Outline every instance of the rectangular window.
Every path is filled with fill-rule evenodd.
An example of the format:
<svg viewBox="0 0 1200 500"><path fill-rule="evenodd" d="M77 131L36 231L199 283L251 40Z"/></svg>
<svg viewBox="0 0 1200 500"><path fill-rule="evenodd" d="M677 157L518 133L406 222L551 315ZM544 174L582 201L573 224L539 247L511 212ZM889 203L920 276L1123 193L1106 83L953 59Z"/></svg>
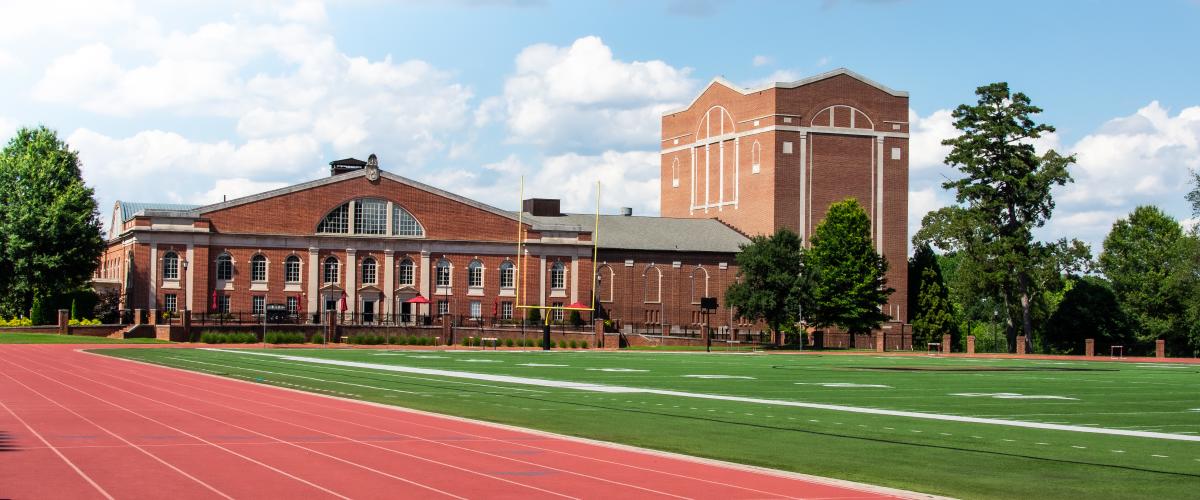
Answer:
<svg viewBox="0 0 1200 500"><path fill-rule="evenodd" d="M383 200L371 199L363 199L357 201L355 207L355 234L361 234L382 235L386 233L387 206L387 202Z"/></svg>
<svg viewBox="0 0 1200 500"><path fill-rule="evenodd" d="M288 283L300 283L300 260L297 258L289 258L285 263L285 278Z"/></svg>
<svg viewBox="0 0 1200 500"><path fill-rule="evenodd" d="M230 297L227 295L218 295L218 300L217 304L219 313L230 313Z"/></svg>
<svg viewBox="0 0 1200 500"><path fill-rule="evenodd" d="M265 296L252 296L252 314L259 315L264 313L265 307Z"/></svg>
<svg viewBox="0 0 1200 500"><path fill-rule="evenodd" d="M784 143L783 141L783 154L792 154L793 152L793 143L789 141L785 141Z"/></svg>
<svg viewBox="0 0 1200 500"><path fill-rule="evenodd" d="M376 263L372 260L370 261L364 261L362 268L362 284L367 285L372 285L376 284Z"/></svg>
<svg viewBox="0 0 1200 500"><path fill-rule="evenodd" d="M176 294L164 294L164 308L166 311L175 312L177 311L177 301Z"/></svg>
<svg viewBox="0 0 1200 500"><path fill-rule="evenodd" d="M448 265L444 266L439 265L436 269L436 286L441 287L451 287L451 270Z"/></svg>
<svg viewBox="0 0 1200 500"><path fill-rule="evenodd" d="M289 315L293 316L297 316L299 313L299 298L294 296L290 296L286 298L287 311Z"/></svg>
<svg viewBox="0 0 1200 500"><path fill-rule="evenodd" d="M514 284L515 272L514 268L511 264L507 265L502 264L500 270L500 278L499 280L500 288L509 289L514 288Z"/></svg>
<svg viewBox="0 0 1200 500"><path fill-rule="evenodd" d="M513 310L514 312L513 302L506 301L501 303L500 312L500 319L505 320L509 320L513 319Z"/></svg>
<svg viewBox="0 0 1200 500"><path fill-rule="evenodd" d="M480 301L470 301L470 311L471 317L477 319L482 317L482 309Z"/></svg>
<svg viewBox="0 0 1200 500"><path fill-rule="evenodd" d="M437 305L437 315L445 315L449 314L449 300L438 300Z"/></svg>
<svg viewBox="0 0 1200 500"><path fill-rule="evenodd" d="M252 281L259 282L265 282L267 279L267 263L266 259L260 256L255 256L251 261Z"/></svg>
<svg viewBox="0 0 1200 500"><path fill-rule="evenodd" d="M405 262L400 265L399 272L399 284L403 286L412 286L414 283L414 265L410 262Z"/></svg>
<svg viewBox="0 0 1200 500"><path fill-rule="evenodd" d="M552 305L552 321L561 322L564 320L564 315L565 311L560 308L564 307L562 302L553 302Z"/></svg>
<svg viewBox="0 0 1200 500"><path fill-rule="evenodd" d="M164 280L179 280L179 260L175 253L170 253L163 261L163 276Z"/></svg>
<svg viewBox="0 0 1200 500"><path fill-rule="evenodd" d="M337 299L326 299L325 304L325 311L337 311Z"/></svg>

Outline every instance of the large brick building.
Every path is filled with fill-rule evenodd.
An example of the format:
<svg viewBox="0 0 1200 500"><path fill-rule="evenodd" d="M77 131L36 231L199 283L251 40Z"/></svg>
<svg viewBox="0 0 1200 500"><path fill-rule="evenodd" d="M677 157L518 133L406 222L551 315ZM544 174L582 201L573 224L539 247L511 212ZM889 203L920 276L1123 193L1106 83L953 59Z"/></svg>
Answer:
<svg viewBox="0 0 1200 500"><path fill-rule="evenodd" d="M775 83L757 89L742 89L722 79L715 79L687 107L667 112L662 118L661 169L661 215L667 217L717 218L750 235L769 234L782 227L796 231L806 243L832 203L850 197L856 198L870 214L875 245L889 261L888 283L896 290L884 310L894 318L903 319L907 314L908 110L908 94L884 86L850 71L841 69L793 82Z"/></svg>
<svg viewBox="0 0 1200 500"><path fill-rule="evenodd" d="M602 314L629 329L689 328L701 322L700 297L720 297L737 276L734 256L747 237L787 226L807 237L832 201L855 195L872 213L877 244L893 264L888 280L897 291L887 309L898 319L904 314L907 171L907 97L845 70L747 92L716 79L686 108L663 116L662 175L662 216L602 215L596 235L594 215L561 214L557 200L527 200L521 212L503 210L381 170L376 163L349 159L332 162L331 176L208 206L118 202L113 209L109 243L93 282L120 290L123 309L260 314L267 304L282 304L299 319L313 321L315 312L332 309L360 322L413 322L426 315L504 321L523 317L516 302L548 306L590 302L594 294ZM723 300L709 321L716 327L739 326ZM518 232L528 234L524 256L515 255ZM408 303L417 295L429 299L429 305ZM593 237L599 248L593 263Z"/></svg>

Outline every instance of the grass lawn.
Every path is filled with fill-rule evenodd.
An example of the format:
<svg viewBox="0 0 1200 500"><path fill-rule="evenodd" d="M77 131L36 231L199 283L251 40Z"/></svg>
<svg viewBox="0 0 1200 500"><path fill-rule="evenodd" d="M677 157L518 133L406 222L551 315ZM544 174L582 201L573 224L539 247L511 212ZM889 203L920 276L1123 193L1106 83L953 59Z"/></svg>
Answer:
<svg viewBox="0 0 1200 500"><path fill-rule="evenodd" d="M185 349L107 349L96 352L261 382L443 413L694 455L963 498L1189 498L1200 490L1200 442L1017 427L714 399L708 396L731 396L1114 429L1138 430L1193 436L1200 432L1200 365L918 357L705 354L698 353L427 351L318 349L256 350L252 352L400 366L684 392L689 394L615 393L386 371L216 351Z"/></svg>
<svg viewBox="0 0 1200 500"><path fill-rule="evenodd" d="M144 338L126 339L113 339L105 337L99 337L68 335L25 333L8 332L0 331L0 344L139 344L170 343L162 340Z"/></svg>

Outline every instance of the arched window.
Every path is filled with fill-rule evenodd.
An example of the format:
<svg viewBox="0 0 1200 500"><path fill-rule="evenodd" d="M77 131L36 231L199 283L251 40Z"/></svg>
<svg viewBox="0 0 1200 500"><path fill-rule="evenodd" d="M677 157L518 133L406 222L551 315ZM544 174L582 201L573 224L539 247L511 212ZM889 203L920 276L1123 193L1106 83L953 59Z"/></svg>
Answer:
<svg viewBox="0 0 1200 500"><path fill-rule="evenodd" d="M405 259L400 262L398 275L399 279L398 285L402 286L414 286L415 280L414 265L412 260Z"/></svg>
<svg viewBox="0 0 1200 500"><path fill-rule="evenodd" d="M285 261L285 280L289 283L299 283L301 274L300 268L301 266L301 261L299 257L295 255L290 255Z"/></svg>
<svg viewBox="0 0 1200 500"><path fill-rule="evenodd" d="M699 304L702 297L708 297L709 290L708 285L709 275L706 269L701 266L697 266L693 271L691 277L692 282L691 291L691 304Z"/></svg>
<svg viewBox="0 0 1200 500"><path fill-rule="evenodd" d="M164 254L163 261L163 280L179 280L179 259L177 253L173 252L168 252Z"/></svg>
<svg viewBox="0 0 1200 500"><path fill-rule="evenodd" d="M607 265L603 265L597 271L597 296L599 301L604 302L613 302L615 282L615 274L611 267Z"/></svg>
<svg viewBox="0 0 1200 500"><path fill-rule="evenodd" d="M813 115L811 122L812 126L834 127L842 128L874 129L873 121L866 114L860 110L851 106L845 105L834 105L823 109Z"/></svg>
<svg viewBox="0 0 1200 500"><path fill-rule="evenodd" d="M317 233L340 234L344 234L348 233L349 203L345 203L328 213L319 224L317 228Z"/></svg>
<svg viewBox="0 0 1200 500"><path fill-rule="evenodd" d="M451 287L451 274L452 268L451 263L445 258L438 260L435 271L436 286L441 287Z"/></svg>
<svg viewBox="0 0 1200 500"><path fill-rule="evenodd" d="M354 230L356 234L377 235L384 235L387 231L387 201L379 199L366 198L356 200L354 214Z"/></svg>
<svg viewBox="0 0 1200 500"><path fill-rule="evenodd" d="M679 187L679 163L680 163L678 158L674 158L672 162L671 171L672 187L675 188Z"/></svg>
<svg viewBox="0 0 1200 500"><path fill-rule="evenodd" d="M228 253L223 253L217 257L216 274L216 279L225 281L232 280L233 276L233 263L232 258Z"/></svg>
<svg viewBox="0 0 1200 500"><path fill-rule="evenodd" d="M251 280L255 282L265 282L267 279L267 260L264 255L259 254L252 257L251 262Z"/></svg>
<svg viewBox="0 0 1200 500"><path fill-rule="evenodd" d="M323 263L323 282L327 284L335 284L339 282L339 261L334 257L330 256L325 259Z"/></svg>
<svg viewBox="0 0 1200 500"><path fill-rule="evenodd" d="M375 259L371 257L363 259L361 266L361 281L363 285L373 285L377 283L377 264Z"/></svg>
<svg viewBox="0 0 1200 500"><path fill-rule="evenodd" d="M551 266L550 273L550 287L554 290L561 290L565 289L565 265L561 262L556 262Z"/></svg>
<svg viewBox="0 0 1200 500"><path fill-rule="evenodd" d="M653 265L649 265L643 275L644 279L644 302L649 303L657 303L661 302L661 293L662 271Z"/></svg>
<svg viewBox="0 0 1200 500"><path fill-rule="evenodd" d="M505 261L500 264L499 271L499 284L501 289L513 289L515 286L515 265L510 261Z"/></svg>
<svg viewBox="0 0 1200 500"><path fill-rule="evenodd" d="M392 234L398 236L414 236L419 237L424 235L423 228L410 212L396 204L393 204L393 223Z"/></svg>
<svg viewBox="0 0 1200 500"><path fill-rule="evenodd" d="M751 150L751 167L752 173L759 174L761 167L761 146L759 141L755 140L752 145Z"/></svg>
<svg viewBox="0 0 1200 500"><path fill-rule="evenodd" d="M484 267L482 262L478 260L472 260L468 266L468 286L471 288L483 288L483 281Z"/></svg>

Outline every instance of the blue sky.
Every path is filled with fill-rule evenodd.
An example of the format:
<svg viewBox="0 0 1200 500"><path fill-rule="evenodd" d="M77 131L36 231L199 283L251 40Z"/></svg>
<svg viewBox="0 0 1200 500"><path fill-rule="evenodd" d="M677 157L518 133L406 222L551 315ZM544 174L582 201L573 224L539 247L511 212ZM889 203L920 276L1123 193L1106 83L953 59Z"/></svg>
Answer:
<svg viewBox="0 0 1200 500"><path fill-rule="evenodd" d="M517 176L527 175L527 194L563 198L568 209L587 210L594 180L605 183L604 210L633 205L637 214L658 212L658 114L688 101L717 74L744 85L797 79L844 66L911 95L912 160L910 216L914 230L924 212L953 200L937 184L955 173L941 164L940 140L952 134L948 110L972 100L975 86L1005 80L1046 110L1041 118L1059 129L1037 145L1079 155L1074 184L1057 191L1058 211L1042 237L1079 237L1098 246L1113 221L1139 204L1157 204L1182 220L1192 216L1183 199L1189 168L1200 169L1200 35L1200 2L1192 0L1150 2L764 1L488 1L414 2L350 1L140 2L129 0L85 2L42 1L0 5L0 135L7 137L16 126L42 123L58 130L83 157L85 174L107 212L115 200L205 203L323 176L331 159L377 153L385 169L506 208L515 207Z"/></svg>

